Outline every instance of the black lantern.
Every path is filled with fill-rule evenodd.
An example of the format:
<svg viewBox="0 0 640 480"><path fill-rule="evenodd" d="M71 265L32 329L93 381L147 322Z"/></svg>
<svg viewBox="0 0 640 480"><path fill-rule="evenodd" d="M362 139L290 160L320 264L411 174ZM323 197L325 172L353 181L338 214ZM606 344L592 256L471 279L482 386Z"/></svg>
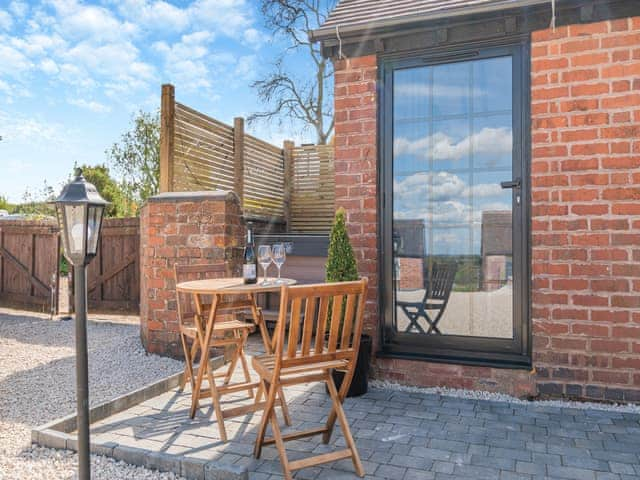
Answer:
<svg viewBox="0 0 640 480"><path fill-rule="evenodd" d="M57 217L62 236L65 255L73 266L76 351L77 403L78 461L78 479L83 480L90 480L89 405L87 338L87 294L86 267L97 253L104 209L108 203L100 195L94 185L86 181L79 168L74 180L66 186L55 202Z"/></svg>
<svg viewBox="0 0 640 480"><path fill-rule="evenodd" d="M87 265L96 254L104 210L109 203L102 198L94 185L86 181L82 174L82 170L78 169L75 179L65 187L55 202L59 226L61 230L65 255L74 266Z"/></svg>

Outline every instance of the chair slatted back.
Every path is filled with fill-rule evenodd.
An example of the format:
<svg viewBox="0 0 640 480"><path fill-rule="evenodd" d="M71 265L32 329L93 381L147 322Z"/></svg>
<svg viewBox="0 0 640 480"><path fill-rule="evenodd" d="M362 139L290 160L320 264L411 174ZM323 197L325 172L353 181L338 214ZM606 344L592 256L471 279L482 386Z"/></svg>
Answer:
<svg viewBox="0 0 640 480"><path fill-rule="evenodd" d="M360 336L362 332L367 283L367 278L358 281L292 286L283 286L281 290L281 300L279 320L276 329L276 373L281 368L298 365L335 360L354 360L358 350ZM285 327L288 315L290 315L288 336Z"/></svg>
<svg viewBox="0 0 640 480"><path fill-rule="evenodd" d="M227 272L225 264L206 264L188 265L174 264L174 276L176 284L189 281L224 278ZM196 315L196 310L192 295L186 293L178 292L176 297L179 321L184 324L186 320L192 319Z"/></svg>
<svg viewBox="0 0 640 480"><path fill-rule="evenodd" d="M457 264L454 262L450 262L440 264L434 263L430 271L425 272L426 286L426 298L430 300L444 300L448 299L450 293L454 282L457 269Z"/></svg>

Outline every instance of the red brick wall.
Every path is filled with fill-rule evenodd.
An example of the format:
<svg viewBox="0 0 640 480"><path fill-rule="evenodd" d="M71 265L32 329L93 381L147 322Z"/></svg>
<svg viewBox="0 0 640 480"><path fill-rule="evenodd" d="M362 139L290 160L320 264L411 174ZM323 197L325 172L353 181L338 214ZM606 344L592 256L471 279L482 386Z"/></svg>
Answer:
<svg viewBox="0 0 640 480"><path fill-rule="evenodd" d="M400 276L398 284L398 288L401 290L407 290L420 289L424 288L423 267L424 263L424 259L420 258L404 257L399 258L399 272Z"/></svg>
<svg viewBox="0 0 640 480"><path fill-rule="evenodd" d="M438 385L501 391L521 396L536 393L640 401L640 18L564 27L532 34L532 200L534 364L538 373L516 370L474 367L395 359L375 359L374 372L379 377L415 385ZM375 335L379 324L377 255L376 110L376 56L369 56L336 61L335 87L336 143L336 205L346 207L350 235L358 257L360 273L369 277L371 282L365 329Z"/></svg>
<svg viewBox="0 0 640 480"><path fill-rule="evenodd" d="M534 356L540 393L616 400L640 400L640 17L582 25L575 25L534 33L532 39L532 172L533 300Z"/></svg>
<svg viewBox="0 0 640 480"><path fill-rule="evenodd" d="M178 193L165 193L152 198L142 207L140 224L141 238L141 293L140 306L141 338L146 350L150 352L177 357L182 356L182 347L179 341L175 292L174 267L175 263L194 264L206 263L213 264L227 264L229 276L239 274L240 257L239 253L244 239L244 230L238 198L235 194L226 192L191 192L190 194Z"/></svg>
<svg viewBox="0 0 640 480"><path fill-rule="evenodd" d="M374 346L377 340L378 318L378 279L377 264L378 260L377 239L378 227L377 204L377 168L376 135L377 126L376 93L377 60L376 55L335 61L335 180L336 208L341 206L346 209L348 230L358 263L359 273L369 278L369 293L366 308L365 332L374 337Z"/></svg>

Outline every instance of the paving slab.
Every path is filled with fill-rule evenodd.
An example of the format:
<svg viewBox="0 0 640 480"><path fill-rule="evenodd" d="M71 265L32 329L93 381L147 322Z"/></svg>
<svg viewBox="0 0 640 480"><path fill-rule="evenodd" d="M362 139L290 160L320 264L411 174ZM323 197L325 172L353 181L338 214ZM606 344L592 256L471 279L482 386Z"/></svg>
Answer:
<svg viewBox="0 0 640 480"><path fill-rule="evenodd" d="M613 411L567 408L537 403L523 404L462 398L429 393L408 393L391 389L372 388L363 397L346 399L345 409L368 478L401 480L420 479L467 479L484 478L507 479L545 478L554 479L593 479L640 478L640 415ZM171 389L92 424L93 451L131 463L180 474L189 479L273 480L283 478L276 447L266 446L260 459L252 457L260 413L227 419L225 423L229 440L222 443L210 400L203 400L194 420L189 418L190 390ZM326 420L331 402L322 384L312 384L284 389L293 422L292 427L283 427L283 433L296 429L316 427ZM287 442L289 460L343 448L346 443L338 425L329 445L323 445L319 436ZM333 463L301 470L295 474L295 479L357 479L349 459ZM33 439L41 442L49 439L53 446L63 448L73 447L73 435L39 435ZM248 404L254 401L242 392L223 396L223 408Z"/></svg>

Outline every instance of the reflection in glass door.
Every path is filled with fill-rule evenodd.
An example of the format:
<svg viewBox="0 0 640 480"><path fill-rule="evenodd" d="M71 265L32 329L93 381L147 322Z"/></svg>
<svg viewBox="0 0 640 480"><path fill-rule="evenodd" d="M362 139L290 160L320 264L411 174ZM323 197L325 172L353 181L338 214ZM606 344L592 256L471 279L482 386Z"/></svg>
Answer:
<svg viewBox="0 0 640 480"><path fill-rule="evenodd" d="M394 312L393 327L397 333L424 336L460 336L510 339L514 337L514 295L512 230L514 201L520 201L519 184L514 181L513 160L512 55L507 55L445 64L399 68L392 72L393 131L392 136L393 176L393 292Z"/></svg>

